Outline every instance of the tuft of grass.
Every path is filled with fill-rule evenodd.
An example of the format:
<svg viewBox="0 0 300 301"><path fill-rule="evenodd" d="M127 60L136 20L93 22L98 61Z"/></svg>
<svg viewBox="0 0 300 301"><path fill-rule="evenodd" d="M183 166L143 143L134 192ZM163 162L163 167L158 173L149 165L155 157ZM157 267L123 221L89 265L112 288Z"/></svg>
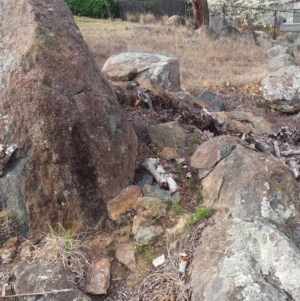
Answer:
<svg viewBox="0 0 300 301"><path fill-rule="evenodd" d="M60 263L66 268L68 268L77 275L78 282L82 281L84 278L86 270L90 266L90 262L87 258L85 254L81 249L83 246L81 240L78 238L74 238L69 232L65 230L61 224L58 224L58 232L55 232L53 228L49 224L49 229L50 233L46 235L39 245L35 246L35 249L33 253L33 259L43 259L51 261L56 263Z"/></svg>
<svg viewBox="0 0 300 301"><path fill-rule="evenodd" d="M190 218L186 223L187 228L188 227L192 227L199 222L206 218L209 218L211 215L211 210L206 207L205 205L201 204L196 207L196 211Z"/></svg>
<svg viewBox="0 0 300 301"><path fill-rule="evenodd" d="M14 218L12 213L10 210L6 209L7 210L0 211L0 238L7 238L12 237L16 235L16 228L17 224L16 222L16 218Z"/></svg>
<svg viewBox="0 0 300 301"><path fill-rule="evenodd" d="M177 171L177 180L178 182L182 182L182 181L184 177L182 165L177 162L176 160L175 163L175 167Z"/></svg>
<svg viewBox="0 0 300 301"><path fill-rule="evenodd" d="M150 244L145 251L145 259L148 263L152 263L155 257L154 256L154 250L152 246Z"/></svg>
<svg viewBox="0 0 300 301"><path fill-rule="evenodd" d="M134 248L135 248L135 252L140 254L141 253L144 251L143 245L139 244L136 244Z"/></svg>
<svg viewBox="0 0 300 301"><path fill-rule="evenodd" d="M108 248L107 252L109 256L113 256L115 253L115 249L113 248Z"/></svg>
<svg viewBox="0 0 300 301"><path fill-rule="evenodd" d="M171 209L172 211L175 215L179 215L182 212L183 208L183 207L179 200L176 200L173 204Z"/></svg>
<svg viewBox="0 0 300 301"><path fill-rule="evenodd" d="M140 14L139 19L139 23L144 24L149 24L153 23L152 24L156 22L156 19L154 15L155 14L149 13L145 14Z"/></svg>

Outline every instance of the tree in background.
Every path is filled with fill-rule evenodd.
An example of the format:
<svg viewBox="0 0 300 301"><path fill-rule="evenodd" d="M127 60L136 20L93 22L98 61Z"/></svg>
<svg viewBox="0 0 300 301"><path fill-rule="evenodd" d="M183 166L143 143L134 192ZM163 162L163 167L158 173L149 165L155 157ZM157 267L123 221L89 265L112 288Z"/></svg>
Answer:
<svg viewBox="0 0 300 301"><path fill-rule="evenodd" d="M109 18L118 16L118 4L116 1L112 0L64 0L67 4L72 12L73 15L87 16L91 17L102 18Z"/></svg>
<svg viewBox="0 0 300 301"><path fill-rule="evenodd" d="M209 12L207 0L191 0L188 2L192 3L193 6L194 18L195 29L197 29L203 25L209 25Z"/></svg>

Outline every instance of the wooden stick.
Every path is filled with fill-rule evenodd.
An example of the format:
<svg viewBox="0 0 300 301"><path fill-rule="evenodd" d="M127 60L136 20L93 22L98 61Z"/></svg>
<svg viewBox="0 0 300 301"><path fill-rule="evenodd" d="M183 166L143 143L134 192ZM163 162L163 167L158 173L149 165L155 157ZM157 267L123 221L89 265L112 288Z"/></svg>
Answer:
<svg viewBox="0 0 300 301"><path fill-rule="evenodd" d="M32 296L39 295L52 294L61 293L65 292L74 291L74 289L63 289L59 290L56 290L43 292L35 293L26 293L13 295L3 296L0 297L4 298L21 297L24 296Z"/></svg>
<svg viewBox="0 0 300 301"><path fill-rule="evenodd" d="M291 150L283 151L282 150L281 155L286 156L296 155L300 155L300 150L295 150L289 149Z"/></svg>
<svg viewBox="0 0 300 301"><path fill-rule="evenodd" d="M142 164L153 176L158 183L162 186L168 186L169 190L170 190L171 194L176 192L178 188L177 189L177 184L173 179L171 175L172 174L167 173L159 162L159 159L153 158L147 158Z"/></svg>
<svg viewBox="0 0 300 301"><path fill-rule="evenodd" d="M274 146L275 154L277 158L280 158L280 150L278 144L278 142L276 141L274 141Z"/></svg>
<svg viewBox="0 0 300 301"><path fill-rule="evenodd" d="M300 174L299 169L297 165L296 161L290 160L288 164L290 169L291 169L296 179L298 178Z"/></svg>

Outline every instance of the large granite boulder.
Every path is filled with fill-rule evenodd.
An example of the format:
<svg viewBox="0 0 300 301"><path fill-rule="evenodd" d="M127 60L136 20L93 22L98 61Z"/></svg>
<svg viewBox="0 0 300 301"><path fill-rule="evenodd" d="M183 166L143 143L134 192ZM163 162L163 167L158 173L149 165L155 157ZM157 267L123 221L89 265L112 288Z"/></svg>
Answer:
<svg viewBox="0 0 300 301"><path fill-rule="evenodd" d="M107 60L102 69L103 74L109 79L115 82L133 80L137 81L142 88L148 89L154 92L161 93L165 92L167 90L173 92L177 92L181 90L180 85L180 72L178 59L174 57L157 54L134 52L126 52L111 57Z"/></svg>
<svg viewBox="0 0 300 301"><path fill-rule="evenodd" d="M196 151L191 159L191 165L198 170L199 176L202 180L203 189L202 193L204 202L215 211L214 225L206 228L203 232L195 253L194 267L192 271L193 301L240 300L253 300L257 301L276 300L300 300L300 289L296 279L300 277L300 188L289 169L276 158L250 149L245 142L234 137L220 136L202 144Z"/></svg>
<svg viewBox="0 0 300 301"><path fill-rule="evenodd" d="M54 229L59 221L65 229L75 232L93 227L97 223L106 208L105 202L115 196L133 180L137 150L137 139L132 129L120 109L115 96L108 83L98 70L68 7L63 0L50 1L36 0L6 1L2 3L0 14L2 40L0 54L2 68L0 74L0 163L2 179L0 177L0 206L10 208L19 221L19 232L23 235L34 235L36 231L46 231L51 224Z"/></svg>
<svg viewBox="0 0 300 301"><path fill-rule="evenodd" d="M263 91L263 96L266 101L267 105L276 110L286 113L296 113L300 111L300 67L296 66L289 66L281 69L276 72L271 74L264 79L263 79L261 83Z"/></svg>

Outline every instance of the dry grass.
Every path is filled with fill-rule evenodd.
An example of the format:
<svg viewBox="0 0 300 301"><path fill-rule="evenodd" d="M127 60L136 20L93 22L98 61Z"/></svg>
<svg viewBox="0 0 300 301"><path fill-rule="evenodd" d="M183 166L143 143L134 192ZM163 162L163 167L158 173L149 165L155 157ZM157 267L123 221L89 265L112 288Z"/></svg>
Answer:
<svg viewBox="0 0 300 301"><path fill-rule="evenodd" d="M85 254L82 250L83 246L82 242L83 240L78 237L74 238L69 234L61 227L60 233L54 233L51 227L50 230L50 234L46 235L46 236L39 245L35 246L35 249L33 253L33 259L43 259L51 261L57 263L61 263L64 267L69 269L76 274L77 278L77 282L80 283L85 280L85 274L87 269L91 263L87 258Z"/></svg>
<svg viewBox="0 0 300 301"><path fill-rule="evenodd" d="M0 211L0 239L4 239L15 236L16 234L16 224L13 218L12 214L10 210L2 210L4 211Z"/></svg>
<svg viewBox="0 0 300 301"><path fill-rule="evenodd" d="M222 87L227 81L236 86L243 86L250 83L258 83L271 72L266 63L265 48L251 44L246 44L241 41L231 41L223 43L219 41L214 41L204 36L194 34L193 31L187 31L182 27L176 28L164 26L160 23L147 25L120 21L98 20L77 17L76 21L83 34L84 38L94 55L100 69L106 60L112 55L128 51L138 51L171 55L178 57L180 61L181 71L181 78L182 88L196 95L206 87L213 85Z"/></svg>

